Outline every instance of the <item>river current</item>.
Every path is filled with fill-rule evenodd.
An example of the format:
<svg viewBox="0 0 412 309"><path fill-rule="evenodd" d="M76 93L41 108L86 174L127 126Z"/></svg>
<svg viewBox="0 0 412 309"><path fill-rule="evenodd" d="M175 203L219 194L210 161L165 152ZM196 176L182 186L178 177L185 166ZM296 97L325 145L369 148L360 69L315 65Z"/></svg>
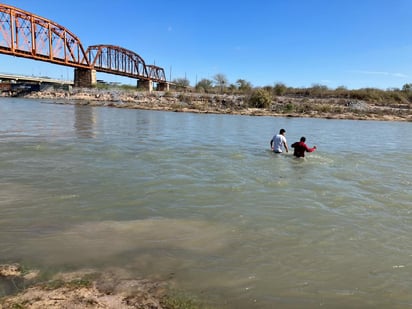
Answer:
<svg viewBox="0 0 412 309"><path fill-rule="evenodd" d="M260 117L180 113L55 104L50 101L0 98L0 263L17 262L47 270L120 267L137 276L169 280L179 289L189 292L217 308L403 308L412 306L412 123L394 122ZM304 135L309 146L317 145L318 149L303 159L296 159L290 154L276 155L269 150L269 140L284 127L289 145Z"/></svg>

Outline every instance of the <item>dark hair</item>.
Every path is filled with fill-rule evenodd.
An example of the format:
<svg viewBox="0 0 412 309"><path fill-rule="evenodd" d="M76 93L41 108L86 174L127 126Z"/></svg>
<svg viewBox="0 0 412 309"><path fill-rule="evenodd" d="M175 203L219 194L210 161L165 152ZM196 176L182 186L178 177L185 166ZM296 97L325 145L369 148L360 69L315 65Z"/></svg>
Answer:
<svg viewBox="0 0 412 309"><path fill-rule="evenodd" d="M306 140L306 138L305 137L301 137L300 140L301 142L305 142Z"/></svg>
<svg viewBox="0 0 412 309"><path fill-rule="evenodd" d="M282 134L286 132L285 129L280 129L280 132L278 133Z"/></svg>

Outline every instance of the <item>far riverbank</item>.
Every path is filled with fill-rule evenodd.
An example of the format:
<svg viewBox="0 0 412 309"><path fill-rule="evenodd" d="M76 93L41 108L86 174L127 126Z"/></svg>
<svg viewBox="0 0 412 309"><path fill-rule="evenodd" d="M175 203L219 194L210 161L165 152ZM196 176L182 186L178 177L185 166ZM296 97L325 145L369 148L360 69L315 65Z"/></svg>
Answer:
<svg viewBox="0 0 412 309"><path fill-rule="evenodd" d="M353 100L338 98L321 98L278 96L274 98L269 108L251 108L248 104L249 95L215 94L205 94L185 92L147 92L118 89L94 89L76 88L69 91L60 90L54 91L33 92L26 95L25 98L50 100L58 104L73 104L97 106L107 106L119 108L159 110L179 112L226 114L234 114L256 116L295 117L306 117L336 119L395 121L412 121L411 104L398 105L377 103L360 100Z"/></svg>

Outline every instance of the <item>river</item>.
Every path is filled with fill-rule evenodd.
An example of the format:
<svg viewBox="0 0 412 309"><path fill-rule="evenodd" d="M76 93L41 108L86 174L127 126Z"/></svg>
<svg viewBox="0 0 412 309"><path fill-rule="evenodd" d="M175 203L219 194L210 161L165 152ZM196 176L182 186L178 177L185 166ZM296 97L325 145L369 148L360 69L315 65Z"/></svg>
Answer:
<svg viewBox="0 0 412 309"><path fill-rule="evenodd" d="M219 308L375 308L402 308L411 306L412 242L412 122L394 122L212 115L54 104L47 101L12 98L0 98L0 263L17 262L50 271L71 270L90 267L104 269L119 267L134 275L172 281L175 287L193 294ZM301 160L289 154L276 155L269 150L269 140L281 128L285 128L289 145L305 135L309 146L317 145L318 149Z"/></svg>

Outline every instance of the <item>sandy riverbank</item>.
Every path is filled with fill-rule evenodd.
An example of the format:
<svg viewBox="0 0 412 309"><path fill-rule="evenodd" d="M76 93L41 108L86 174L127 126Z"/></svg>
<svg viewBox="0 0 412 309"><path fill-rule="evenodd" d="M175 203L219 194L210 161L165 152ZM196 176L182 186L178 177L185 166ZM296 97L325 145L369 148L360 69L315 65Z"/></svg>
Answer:
<svg viewBox="0 0 412 309"><path fill-rule="evenodd" d="M119 108L161 110L167 111L201 113L234 114L256 116L307 117L337 119L380 120L387 121L412 121L412 104L394 106L370 102L332 98L312 98L276 97L269 109L257 108L250 108L247 103L248 97L244 95L212 94L204 94L173 92L148 92L121 90L76 89L69 91L33 92L25 96L28 98L50 100L55 103L62 104L75 104L95 106L107 106Z"/></svg>

